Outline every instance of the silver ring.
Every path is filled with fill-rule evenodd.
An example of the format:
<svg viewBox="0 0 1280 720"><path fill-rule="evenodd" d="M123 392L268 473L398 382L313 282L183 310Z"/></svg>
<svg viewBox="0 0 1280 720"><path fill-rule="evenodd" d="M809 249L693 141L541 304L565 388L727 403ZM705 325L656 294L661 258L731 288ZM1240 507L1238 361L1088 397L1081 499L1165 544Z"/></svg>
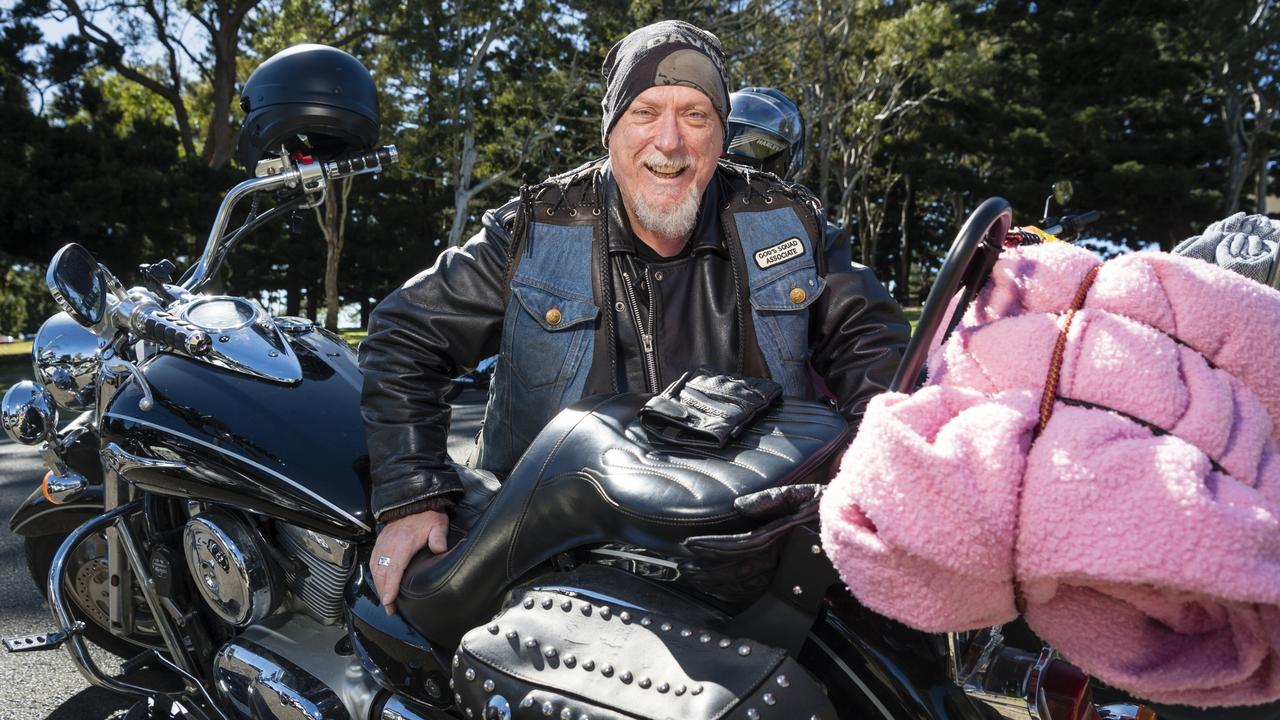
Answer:
<svg viewBox="0 0 1280 720"><path fill-rule="evenodd" d="M392 563L391 558L385 555L381 555L376 559L376 564L381 567L389 567Z"/></svg>

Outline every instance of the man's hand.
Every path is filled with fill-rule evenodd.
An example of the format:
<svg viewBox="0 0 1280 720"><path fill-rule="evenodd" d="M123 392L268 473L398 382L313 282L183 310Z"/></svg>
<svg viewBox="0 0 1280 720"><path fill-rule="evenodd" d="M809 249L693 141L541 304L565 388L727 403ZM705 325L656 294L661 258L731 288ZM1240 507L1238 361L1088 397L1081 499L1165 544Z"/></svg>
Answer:
<svg viewBox="0 0 1280 720"><path fill-rule="evenodd" d="M388 522L377 537L370 561L372 577L387 615L395 614L395 603L401 580L408 563L423 547L428 547L433 554L441 554L447 550L448 514L435 511L425 511Z"/></svg>

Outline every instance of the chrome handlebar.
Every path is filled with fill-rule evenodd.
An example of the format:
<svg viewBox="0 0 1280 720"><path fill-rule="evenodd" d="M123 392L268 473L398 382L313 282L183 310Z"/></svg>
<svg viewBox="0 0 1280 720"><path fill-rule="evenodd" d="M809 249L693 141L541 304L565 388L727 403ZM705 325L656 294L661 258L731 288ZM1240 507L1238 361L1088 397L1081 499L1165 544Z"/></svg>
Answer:
<svg viewBox="0 0 1280 720"><path fill-rule="evenodd" d="M283 189L301 188L304 193L317 194L322 198L329 181L362 174L378 172L399 162L399 155L394 145L387 145L369 152L333 161L318 162L305 158L294 160L282 160L266 169L269 174L241 182L229 191L220 206L202 253L190 278L181 285L189 293L198 293L213 275L217 264L215 259L232 212L239 201L255 193Z"/></svg>

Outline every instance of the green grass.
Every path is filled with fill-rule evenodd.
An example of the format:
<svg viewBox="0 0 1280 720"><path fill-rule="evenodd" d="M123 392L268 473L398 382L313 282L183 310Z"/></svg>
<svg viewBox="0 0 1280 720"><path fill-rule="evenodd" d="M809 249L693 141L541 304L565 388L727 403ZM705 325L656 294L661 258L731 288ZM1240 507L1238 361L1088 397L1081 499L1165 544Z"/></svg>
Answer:
<svg viewBox="0 0 1280 720"><path fill-rule="evenodd" d="M913 306L911 307L903 307L904 311L911 325L913 333L919 320L923 308L919 306Z"/></svg>
<svg viewBox="0 0 1280 720"><path fill-rule="evenodd" d="M5 358L13 356L19 356L29 358L31 354L32 344L32 340L26 340L10 343L0 344L0 358Z"/></svg>

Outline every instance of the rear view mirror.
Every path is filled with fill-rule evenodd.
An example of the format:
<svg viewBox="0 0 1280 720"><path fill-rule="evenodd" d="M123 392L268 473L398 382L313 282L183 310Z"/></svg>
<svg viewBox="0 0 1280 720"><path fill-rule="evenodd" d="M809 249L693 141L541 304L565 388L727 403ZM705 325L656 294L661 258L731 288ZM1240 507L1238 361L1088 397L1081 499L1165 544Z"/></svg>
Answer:
<svg viewBox="0 0 1280 720"><path fill-rule="evenodd" d="M53 297L60 307L79 323L87 328L96 325L103 319L106 305L106 284L97 262L85 248L73 242L65 246L56 253L47 271L46 282Z"/></svg>
<svg viewBox="0 0 1280 720"><path fill-rule="evenodd" d="M1054 199L1060 208L1065 208L1071 200L1073 196L1073 186L1071 180L1061 180L1056 182L1052 185L1053 195Z"/></svg>

